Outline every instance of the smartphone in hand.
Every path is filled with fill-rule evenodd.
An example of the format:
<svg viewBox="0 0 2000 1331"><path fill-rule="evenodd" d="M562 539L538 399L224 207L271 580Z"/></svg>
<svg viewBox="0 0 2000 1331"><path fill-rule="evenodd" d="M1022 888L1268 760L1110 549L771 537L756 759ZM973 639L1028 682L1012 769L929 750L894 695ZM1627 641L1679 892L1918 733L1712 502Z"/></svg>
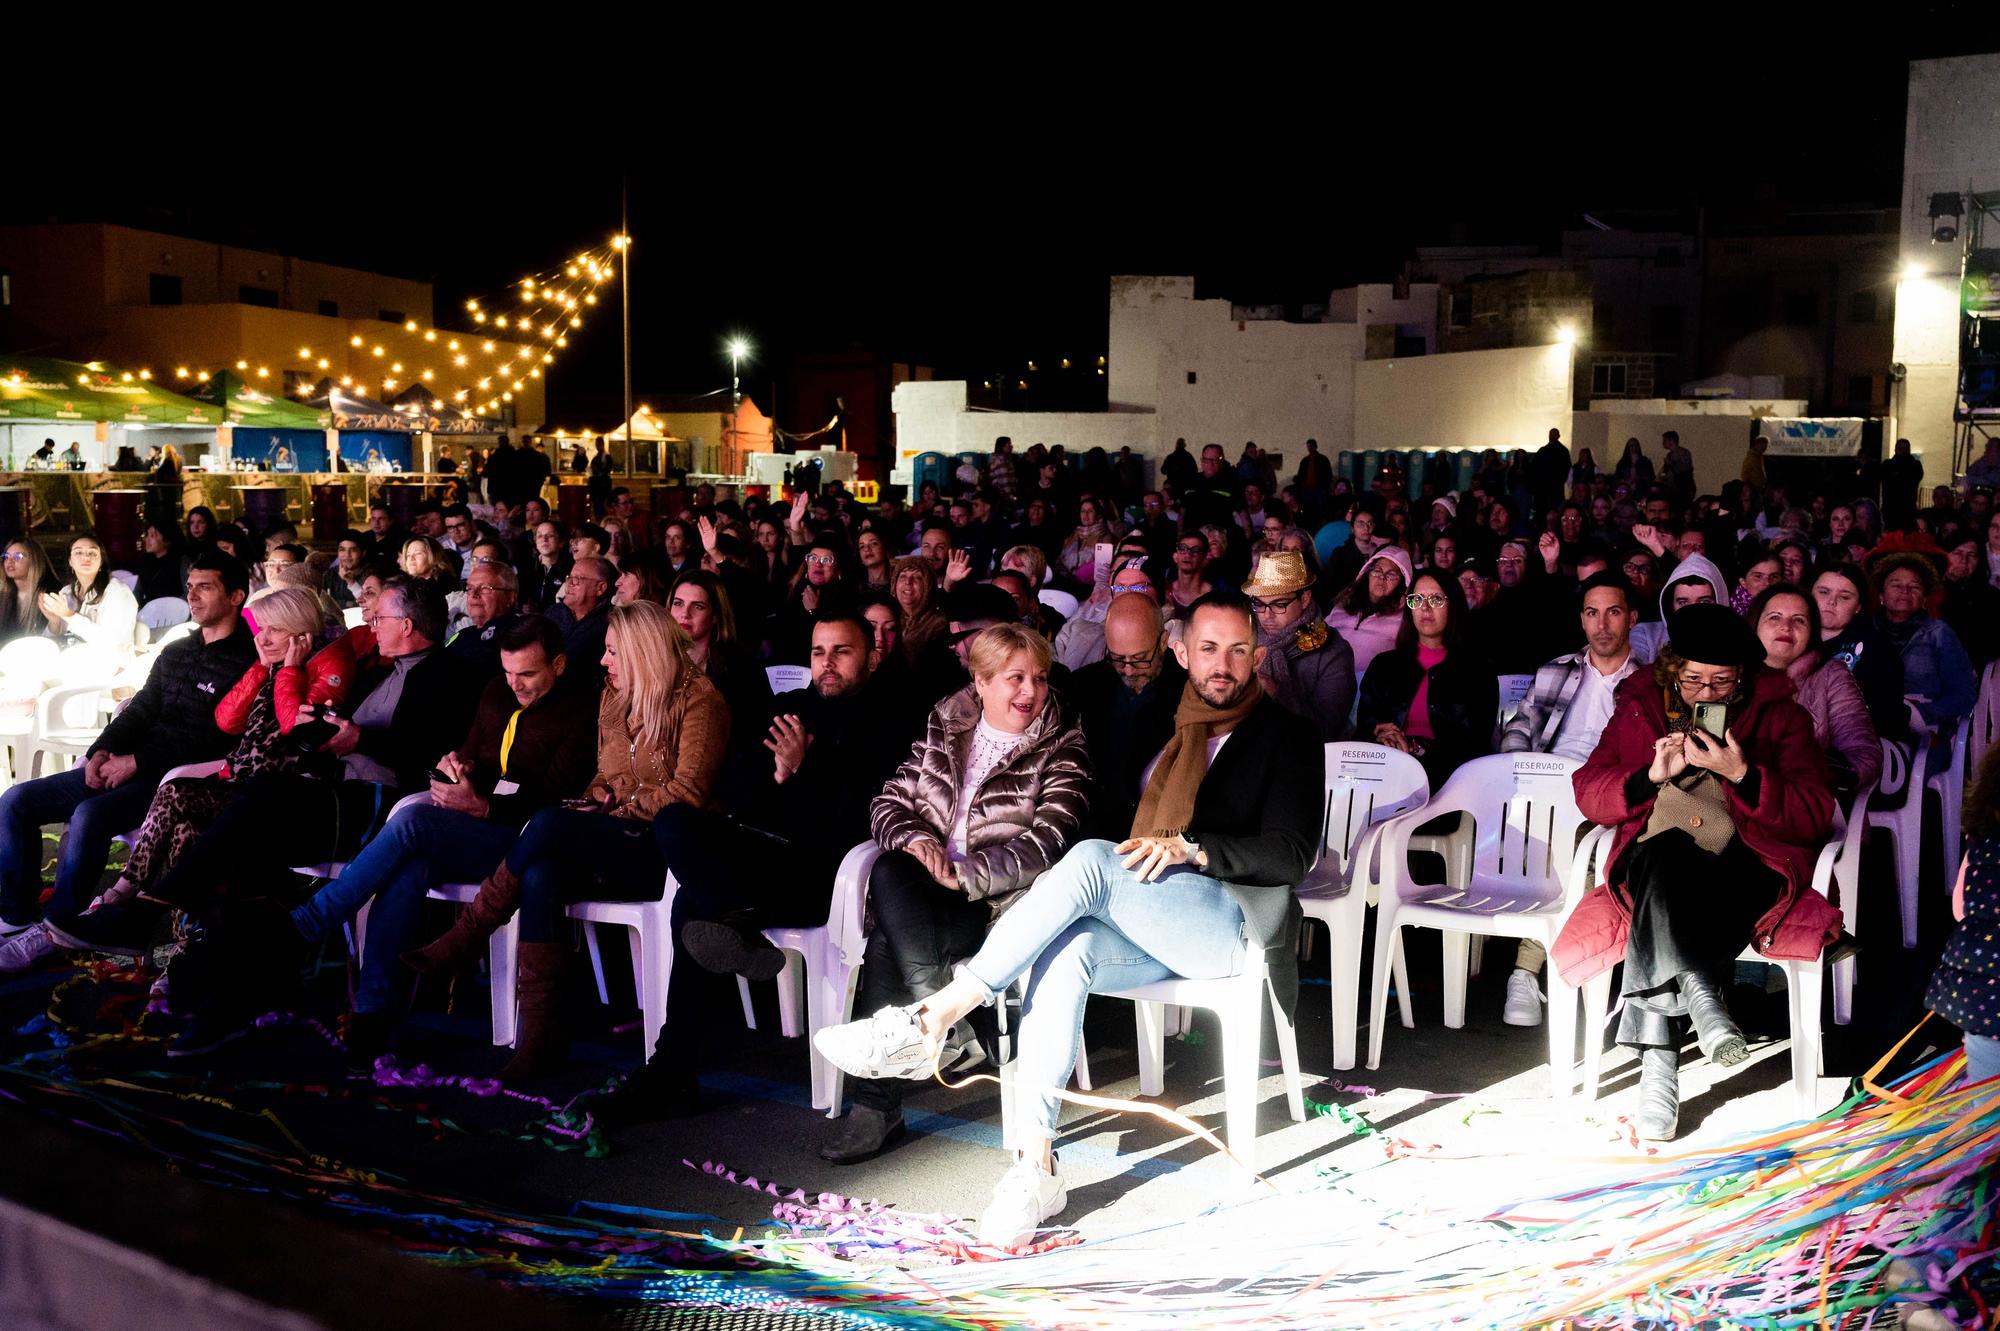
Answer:
<svg viewBox="0 0 2000 1331"><path fill-rule="evenodd" d="M438 767L432 767L428 774L430 780L439 784L450 785L458 784L457 778L450 776Z"/></svg>

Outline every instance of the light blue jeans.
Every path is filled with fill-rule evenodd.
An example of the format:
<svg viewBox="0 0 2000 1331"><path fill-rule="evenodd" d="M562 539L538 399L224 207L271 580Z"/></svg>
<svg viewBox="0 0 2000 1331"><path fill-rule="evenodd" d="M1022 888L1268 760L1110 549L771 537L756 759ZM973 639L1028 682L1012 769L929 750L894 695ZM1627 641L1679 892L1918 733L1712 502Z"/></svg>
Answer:
<svg viewBox="0 0 2000 1331"><path fill-rule="evenodd" d="M983 988L990 1003L1023 974L1030 976L1022 1013L1016 1074L1022 1086L1036 1088L1033 1126L1052 1139L1059 1121L1060 1102L1050 1091L1065 1086L1075 1064L1088 994L1113 992L1174 977L1213 979L1234 975L1242 954L1242 910L1221 882L1181 865L1149 884L1123 868L1110 840L1090 840L1077 844L995 923L979 951L963 964L963 972Z"/></svg>
<svg viewBox="0 0 2000 1331"><path fill-rule="evenodd" d="M2000 1037L1967 1033L1964 1037L1964 1045L1967 1061L1964 1079L1966 1083L1973 1083L2000 1076Z"/></svg>

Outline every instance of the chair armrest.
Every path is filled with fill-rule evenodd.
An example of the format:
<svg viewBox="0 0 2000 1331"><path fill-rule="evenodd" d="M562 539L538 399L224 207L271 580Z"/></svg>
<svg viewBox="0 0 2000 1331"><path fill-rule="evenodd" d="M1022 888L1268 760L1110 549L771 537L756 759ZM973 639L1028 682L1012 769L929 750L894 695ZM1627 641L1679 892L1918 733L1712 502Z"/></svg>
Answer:
<svg viewBox="0 0 2000 1331"><path fill-rule="evenodd" d="M431 795L427 790L402 797L390 810L389 818L393 819L396 814L407 808L430 806L433 802Z"/></svg>
<svg viewBox="0 0 2000 1331"><path fill-rule="evenodd" d="M1564 900L1564 915L1573 909L1591 887L1602 883L1611 846L1615 836L1615 828L1595 824L1579 841L1575 848L1565 883Z"/></svg>
<svg viewBox="0 0 2000 1331"><path fill-rule="evenodd" d="M162 778L162 785L167 781L179 779L194 779L218 774L227 764L222 759L207 762L182 765L169 769Z"/></svg>
<svg viewBox="0 0 2000 1331"><path fill-rule="evenodd" d="M110 685L105 681L64 685L44 690L39 694L36 704L36 734L47 735L53 727L61 725L64 711L68 704L80 698L102 693Z"/></svg>
<svg viewBox="0 0 2000 1331"><path fill-rule="evenodd" d="M856 966L861 963L866 944L865 921L867 885L873 865L882 853L880 846L871 839L855 845L845 856L836 874L827 925L831 939L847 965Z"/></svg>

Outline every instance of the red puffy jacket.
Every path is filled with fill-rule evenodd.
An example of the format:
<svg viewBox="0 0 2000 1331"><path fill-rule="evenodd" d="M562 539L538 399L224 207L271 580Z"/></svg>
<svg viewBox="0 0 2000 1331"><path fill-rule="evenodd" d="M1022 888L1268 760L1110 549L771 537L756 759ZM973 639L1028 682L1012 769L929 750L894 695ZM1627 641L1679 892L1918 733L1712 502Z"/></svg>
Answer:
<svg viewBox="0 0 2000 1331"><path fill-rule="evenodd" d="M1732 821L1741 842L1785 879L1778 901L1757 923L1751 943L1760 954L1778 960L1814 960L1840 934L1840 911L1810 887L1816 858L1829 830L1835 808L1824 753L1814 736L1810 716L1792 698L1792 684L1782 673L1759 667L1748 698L1729 725L1757 777L1755 803L1746 802L1736 786L1727 791ZM1626 854L1646 827L1655 803L1650 795L1638 804L1628 801L1627 780L1652 764L1654 742L1668 732L1664 697L1650 670L1641 670L1619 684L1613 715L1590 758L1572 776L1579 809L1593 822L1617 828L1604 882L1585 894L1556 939L1551 958L1565 982L1578 987L1623 959L1630 922L1630 903L1623 884Z"/></svg>
<svg viewBox="0 0 2000 1331"><path fill-rule="evenodd" d="M279 668L274 686L274 706L281 734L289 734L295 723L300 705L336 706L343 701L366 659L374 655L372 632L358 627L313 655L302 667ZM215 707L215 723L224 733L239 737L245 730L254 699L272 672L260 660L253 664Z"/></svg>

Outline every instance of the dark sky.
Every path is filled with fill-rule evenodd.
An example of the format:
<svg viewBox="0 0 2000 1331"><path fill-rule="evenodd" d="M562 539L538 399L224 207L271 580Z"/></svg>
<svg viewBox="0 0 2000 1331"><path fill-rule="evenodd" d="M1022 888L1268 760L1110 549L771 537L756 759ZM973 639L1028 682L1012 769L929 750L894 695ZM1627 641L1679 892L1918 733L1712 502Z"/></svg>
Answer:
<svg viewBox="0 0 2000 1331"><path fill-rule="evenodd" d="M1032 359L1091 358L1104 352L1106 277L1117 272L1194 273L1201 293L1249 303L1305 303L1355 280L1388 280L1417 243L1550 242L1582 217L1707 208L1711 222L1751 219L1788 205L1898 203L1906 60L2000 46L1957 29L1970 7L1919 5L1904 37L1856 20L1851 44L1817 53L1722 33L1702 43L1618 35L1617 52L1463 65L1425 52L1415 35L1349 46L1300 74L1067 60L1029 81L982 82L950 64L933 78L798 81L732 115L695 99L632 103L622 122L590 104L548 116L442 114L423 155L384 151L381 170L345 172L355 183L274 196L248 165L192 174L162 162L0 199L5 219L119 220L434 280L440 318L616 231L622 179L630 179L636 387L641 395L725 387L724 336L741 331L758 349L744 386L761 400L793 354L861 348L968 376ZM617 327L599 319L551 377L552 418L611 420L620 394ZM514 190L425 190L397 165L488 160L496 127L508 129L507 168L471 173Z"/></svg>

